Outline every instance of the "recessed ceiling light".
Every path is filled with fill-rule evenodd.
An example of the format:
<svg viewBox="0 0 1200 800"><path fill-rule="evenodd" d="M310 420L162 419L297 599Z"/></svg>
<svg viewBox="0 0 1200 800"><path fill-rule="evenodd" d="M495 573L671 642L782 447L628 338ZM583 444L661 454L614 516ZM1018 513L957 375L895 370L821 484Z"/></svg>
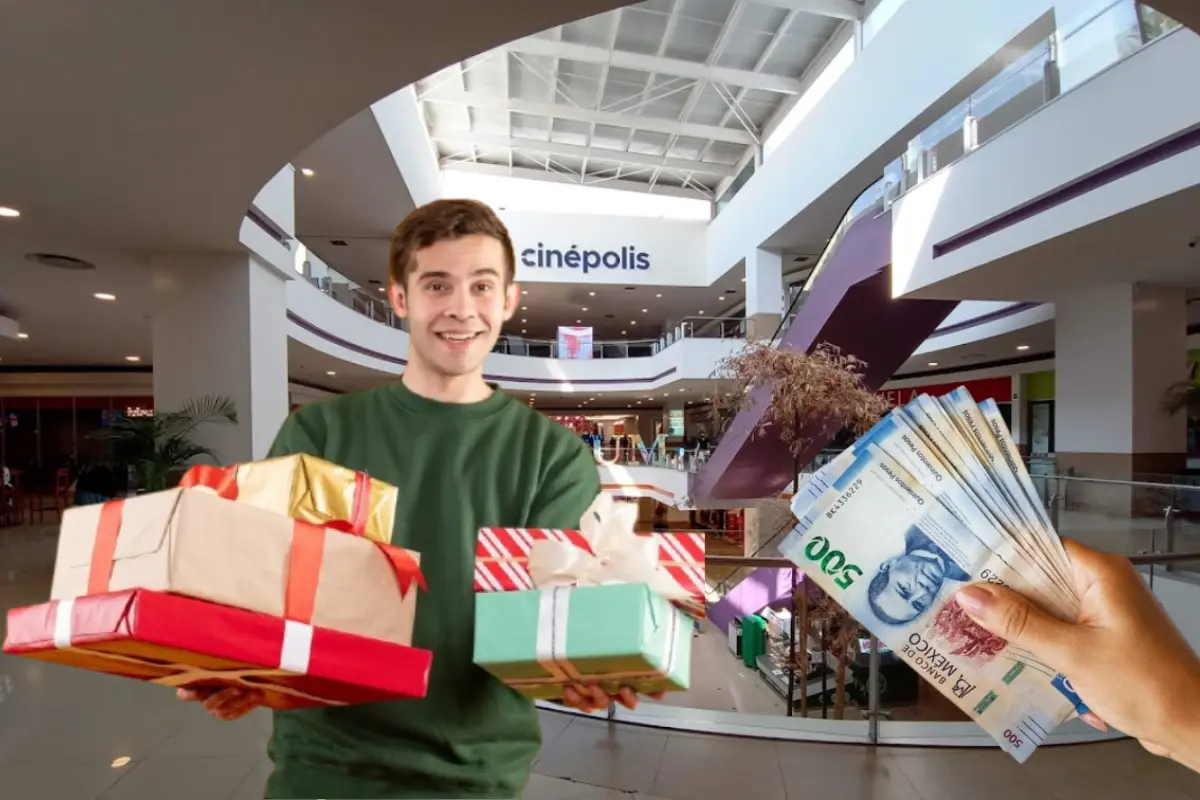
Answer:
<svg viewBox="0 0 1200 800"><path fill-rule="evenodd" d="M528 290L523 290L522 293L522 295L528 295Z"/></svg>
<svg viewBox="0 0 1200 800"><path fill-rule="evenodd" d="M621 332L622 335L626 335L627 333L627 331L623 330Z"/></svg>
<svg viewBox="0 0 1200 800"><path fill-rule="evenodd" d="M577 324L581 324L582 321L579 319L577 319Z"/></svg>
<svg viewBox="0 0 1200 800"><path fill-rule="evenodd" d="M303 176L308 177L313 177L316 173L310 168L302 168L301 171Z"/></svg>
<svg viewBox="0 0 1200 800"><path fill-rule="evenodd" d="M631 325L635 325L637 324L636 320L631 320Z"/></svg>
<svg viewBox="0 0 1200 800"><path fill-rule="evenodd" d="M113 301L117 298L114 294L100 292L93 295L96 299L104 301Z"/></svg>
<svg viewBox="0 0 1200 800"><path fill-rule="evenodd" d="M705 313L705 311L700 309L698 313L701 315L704 315Z"/></svg>
<svg viewBox="0 0 1200 800"><path fill-rule="evenodd" d="M122 756L115 759L111 762L111 768L119 768L124 766L131 762L131 757L127 756Z"/></svg>
<svg viewBox="0 0 1200 800"><path fill-rule="evenodd" d="M379 292L386 292L386 287L381 286L377 288Z"/></svg>
<svg viewBox="0 0 1200 800"><path fill-rule="evenodd" d="M20 332L17 334L17 338L20 339L24 340L29 338L29 334L24 332Z"/></svg>
<svg viewBox="0 0 1200 800"><path fill-rule="evenodd" d="M330 370L325 373L329 376L334 376L336 375L336 371Z"/></svg>
<svg viewBox="0 0 1200 800"><path fill-rule="evenodd" d="M648 309L644 308L642 310L643 313L647 313L648 311Z"/></svg>
<svg viewBox="0 0 1200 800"><path fill-rule="evenodd" d="M1025 351L1031 348L1030 347L1029 345L1019 345L1015 348L1019 351Z"/></svg>
<svg viewBox="0 0 1200 800"><path fill-rule="evenodd" d="M581 310L584 312L587 312L588 310L588 308L583 306Z"/></svg>
<svg viewBox="0 0 1200 800"><path fill-rule="evenodd" d="M521 333L526 333L526 329L521 329Z"/></svg>
<svg viewBox="0 0 1200 800"><path fill-rule="evenodd" d="M526 323L527 321L528 320L523 318L521 321L522 323Z"/></svg>
<svg viewBox="0 0 1200 800"><path fill-rule="evenodd" d="M662 298L662 294L660 293L658 294L656 294L656 298Z"/></svg>
<svg viewBox="0 0 1200 800"><path fill-rule="evenodd" d="M743 278L741 280L742 283L745 283L747 279Z"/></svg>
<svg viewBox="0 0 1200 800"><path fill-rule="evenodd" d="M595 292L593 291L589 291L589 296L595 296Z"/></svg>
<svg viewBox="0 0 1200 800"><path fill-rule="evenodd" d="M939 362L933 361L929 362L928 361L928 366L934 367L938 366Z"/></svg>
<svg viewBox="0 0 1200 800"><path fill-rule="evenodd" d="M139 356L133 355L125 356L125 360L129 362L138 362L141 360Z"/></svg>
<svg viewBox="0 0 1200 800"><path fill-rule="evenodd" d="M636 404L641 404L642 401L636 401Z"/></svg>
<svg viewBox="0 0 1200 800"><path fill-rule="evenodd" d="M522 305L521 310L527 310L527 306L523 306Z"/></svg>
<svg viewBox="0 0 1200 800"><path fill-rule="evenodd" d="M719 301L723 301L725 300L725 296L721 295L723 296L719 296L718 299Z"/></svg>
<svg viewBox="0 0 1200 800"><path fill-rule="evenodd" d="M15 208L4 206L0 206L0 217L9 218L16 218L20 216L20 212Z"/></svg>

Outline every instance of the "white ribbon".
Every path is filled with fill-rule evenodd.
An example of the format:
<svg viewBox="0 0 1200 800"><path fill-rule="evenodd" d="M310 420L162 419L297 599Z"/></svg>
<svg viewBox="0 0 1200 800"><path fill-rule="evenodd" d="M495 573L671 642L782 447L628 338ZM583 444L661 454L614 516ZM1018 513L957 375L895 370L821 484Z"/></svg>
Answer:
<svg viewBox="0 0 1200 800"><path fill-rule="evenodd" d="M668 574L659 562L659 542L652 537L637 535L634 530L637 517L637 505L617 502L609 494L601 493L591 504L580 523L580 531L591 547L593 555L568 542L550 539L534 541L529 554L528 571L535 587L541 589L569 586L597 586L620 583L645 583L654 592L672 601L687 601L692 595Z"/></svg>

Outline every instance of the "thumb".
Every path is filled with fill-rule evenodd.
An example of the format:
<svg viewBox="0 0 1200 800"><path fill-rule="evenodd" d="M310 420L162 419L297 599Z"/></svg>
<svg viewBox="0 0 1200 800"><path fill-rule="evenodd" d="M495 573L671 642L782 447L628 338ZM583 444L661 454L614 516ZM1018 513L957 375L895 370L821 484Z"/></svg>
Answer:
<svg viewBox="0 0 1200 800"><path fill-rule="evenodd" d="M1055 655L1070 647L1072 626L1047 614L1024 597L1010 590L990 584L975 584L959 590L955 599L967 615L990 632L1018 646L1029 650L1047 660L1057 662Z"/></svg>

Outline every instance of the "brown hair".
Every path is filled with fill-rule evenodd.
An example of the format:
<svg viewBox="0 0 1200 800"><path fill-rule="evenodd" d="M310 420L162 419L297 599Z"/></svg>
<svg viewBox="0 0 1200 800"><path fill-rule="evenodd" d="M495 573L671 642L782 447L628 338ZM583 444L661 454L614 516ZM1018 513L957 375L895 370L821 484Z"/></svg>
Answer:
<svg viewBox="0 0 1200 800"><path fill-rule="evenodd" d="M515 256L512 241L505 226L490 207L478 201L463 199L442 199L423 205L412 212L395 228L389 252L389 280L403 286L415 263L416 252L442 241L451 241L472 235L483 235L496 239L503 247L506 259L506 282L511 283L515 278Z"/></svg>

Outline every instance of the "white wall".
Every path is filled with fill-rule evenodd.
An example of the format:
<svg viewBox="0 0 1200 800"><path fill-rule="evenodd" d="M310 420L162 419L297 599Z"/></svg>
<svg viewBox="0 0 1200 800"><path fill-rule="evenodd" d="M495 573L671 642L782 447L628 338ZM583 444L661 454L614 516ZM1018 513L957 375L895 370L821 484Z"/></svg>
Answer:
<svg viewBox="0 0 1200 800"><path fill-rule="evenodd" d="M901 197L893 206L893 293L897 296L912 293L1082 227L1191 186L1200 181L1200 149L1193 150L1144 169L934 259L933 245L958 235L1176 133L1200 125L1200 82L1184 77L1200 74L1200 36L1182 29L1150 45L1047 106Z"/></svg>
<svg viewBox="0 0 1200 800"><path fill-rule="evenodd" d="M716 363L742 344L741 340L684 339L651 357L583 360L560 360L498 354L490 354L485 363L485 376L507 390L527 391L552 390L563 392L636 391L653 389L681 380L708 380ZM290 337L321 352L364 367L390 373L400 373L403 367L391 359L406 358L409 340L406 333L373 321L328 297L304 281L291 281L287 287L289 312L333 337L354 346L348 348L293 321L288 326Z"/></svg>
<svg viewBox="0 0 1200 800"><path fill-rule="evenodd" d="M372 110L383 136L389 147L414 206L419 206L442 197L441 175L415 91L414 86L409 86L373 104Z"/></svg>
<svg viewBox="0 0 1200 800"><path fill-rule="evenodd" d="M510 231L516 252L518 281L525 283L591 283L607 285L679 286L706 287L710 285L705 259L705 222L594 215L500 210L499 214ZM544 253L548 250L558 251L563 255L551 257ZM539 267L539 246L542 250L541 262L550 266Z"/></svg>
<svg viewBox="0 0 1200 800"><path fill-rule="evenodd" d="M266 183L252 202L252 207L290 237L295 235L295 168L289 163Z"/></svg>
<svg viewBox="0 0 1200 800"><path fill-rule="evenodd" d="M1044 14L1052 4L1049 0L989 0L985 3L956 0L907 0L834 86L808 114L772 156L772 168L758 172L710 225L708 236L710 283L736 264L751 247L764 244L796 216L872 156L884 163L878 153L901 132ZM882 155L887 160L899 156L903 146ZM872 180L864 174L863 189Z"/></svg>

